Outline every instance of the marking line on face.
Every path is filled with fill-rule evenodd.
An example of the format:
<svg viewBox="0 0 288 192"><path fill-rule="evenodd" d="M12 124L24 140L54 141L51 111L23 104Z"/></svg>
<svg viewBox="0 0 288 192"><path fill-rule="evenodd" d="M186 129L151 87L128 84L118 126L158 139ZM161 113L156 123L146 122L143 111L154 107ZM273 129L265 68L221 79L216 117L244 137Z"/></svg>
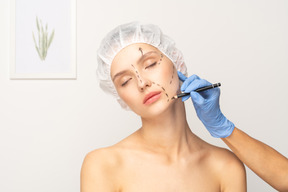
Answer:
<svg viewBox="0 0 288 192"><path fill-rule="evenodd" d="M163 58L163 54L161 52L160 58L160 60L158 64L159 66Z"/></svg>
<svg viewBox="0 0 288 192"><path fill-rule="evenodd" d="M142 81L137 70L133 64L130 65L134 68L134 69L137 75L137 77L142 84Z"/></svg>
<svg viewBox="0 0 288 192"><path fill-rule="evenodd" d="M158 86L164 91L164 92L167 98L168 98L167 102L169 102L169 96L164 87L157 83L153 82L151 83Z"/></svg>
<svg viewBox="0 0 288 192"><path fill-rule="evenodd" d="M165 94L167 98L167 102L168 102L170 101L169 96L164 87L157 83L153 82L151 83L158 86L165 92ZM137 70L133 64L131 64L131 65L135 71L137 77L140 81L142 84L142 81ZM160 59L158 63L158 65L160 65L162 61L163 57L163 56L162 52L160 55ZM141 51L142 57L144 56L143 51L143 50L140 46L139 49L140 53ZM173 71L172 78L173 80L174 70L174 64L173 66ZM172 81L172 79L170 82L171 85Z"/></svg>
<svg viewBox="0 0 288 192"><path fill-rule="evenodd" d="M173 63L172 65L173 70L172 73L172 80L171 78L170 83L171 85L174 77L174 71L175 69Z"/></svg>
<svg viewBox="0 0 288 192"><path fill-rule="evenodd" d="M140 46L139 49L139 50L142 54L143 57L143 50Z"/></svg>

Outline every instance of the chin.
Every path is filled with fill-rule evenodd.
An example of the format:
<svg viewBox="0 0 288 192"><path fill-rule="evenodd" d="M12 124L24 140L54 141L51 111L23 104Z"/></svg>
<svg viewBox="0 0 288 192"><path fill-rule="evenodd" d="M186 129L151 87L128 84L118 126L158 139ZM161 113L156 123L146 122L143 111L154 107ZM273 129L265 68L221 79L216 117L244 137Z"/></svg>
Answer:
<svg viewBox="0 0 288 192"><path fill-rule="evenodd" d="M168 103L166 99L161 99L163 100L160 100L147 106L141 107L141 110L139 107L137 111L132 110L134 111L134 112L143 118L157 118L157 117L162 115L166 112L170 110L173 110L173 107L175 103L174 101L169 101Z"/></svg>

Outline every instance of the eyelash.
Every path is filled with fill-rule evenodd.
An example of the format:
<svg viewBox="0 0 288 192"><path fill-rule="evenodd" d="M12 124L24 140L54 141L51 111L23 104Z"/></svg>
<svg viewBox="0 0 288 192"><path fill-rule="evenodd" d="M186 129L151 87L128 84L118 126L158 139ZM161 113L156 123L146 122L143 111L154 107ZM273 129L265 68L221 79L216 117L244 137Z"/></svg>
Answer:
<svg viewBox="0 0 288 192"><path fill-rule="evenodd" d="M154 66L158 63L156 62L155 62L150 65L144 68L146 69Z"/></svg>
<svg viewBox="0 0 288 192"><path fill-rule="evenodd" d="M133 78L129 78L129 79L120 85L123 87L128 83L128 81L132 79Z"/></svg>

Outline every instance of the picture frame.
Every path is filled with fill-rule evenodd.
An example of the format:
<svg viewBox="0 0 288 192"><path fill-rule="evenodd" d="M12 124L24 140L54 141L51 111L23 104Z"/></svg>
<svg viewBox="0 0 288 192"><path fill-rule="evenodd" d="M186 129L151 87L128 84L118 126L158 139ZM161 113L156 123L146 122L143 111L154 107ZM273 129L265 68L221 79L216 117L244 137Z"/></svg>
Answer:
<svg viewBox="0 0 288 192"><path fill-rule="evenodd" d="M11 0L10 9L11 9L10 38L10 79L77 79L76 68L76 0L63 0L59 1L55 0Z"/></svg>

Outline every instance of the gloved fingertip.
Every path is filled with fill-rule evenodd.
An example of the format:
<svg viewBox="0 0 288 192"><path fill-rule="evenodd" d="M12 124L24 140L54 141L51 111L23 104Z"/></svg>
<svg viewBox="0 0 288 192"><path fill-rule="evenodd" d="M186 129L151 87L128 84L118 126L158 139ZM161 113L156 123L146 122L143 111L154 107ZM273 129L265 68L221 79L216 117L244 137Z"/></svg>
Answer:
<svg viewBox="0 0 288 192"><path fill-rule="evenodd" d="M182 76L184 74L182 72L178 71L177 72L178 76Z"/></svg>
<svg viewBox="0 0 288 192"><path fill-rule="evenodd" d="M185 92L186 86L183 84L180 88L181 92Z"/></svg>
<svg viewBox="0 0 288 192"><path fill-rule="evenodd" d="M177 71L178 76L181 81L184 81L188 78L186 76L179 71Z"/></svg>
<svg viewBox="0 0 288 192"><path fill-rule="evenodd" d="M191 97L189 95L187 96L182 97L182 100L183 102L189 99Z"/></svg>

